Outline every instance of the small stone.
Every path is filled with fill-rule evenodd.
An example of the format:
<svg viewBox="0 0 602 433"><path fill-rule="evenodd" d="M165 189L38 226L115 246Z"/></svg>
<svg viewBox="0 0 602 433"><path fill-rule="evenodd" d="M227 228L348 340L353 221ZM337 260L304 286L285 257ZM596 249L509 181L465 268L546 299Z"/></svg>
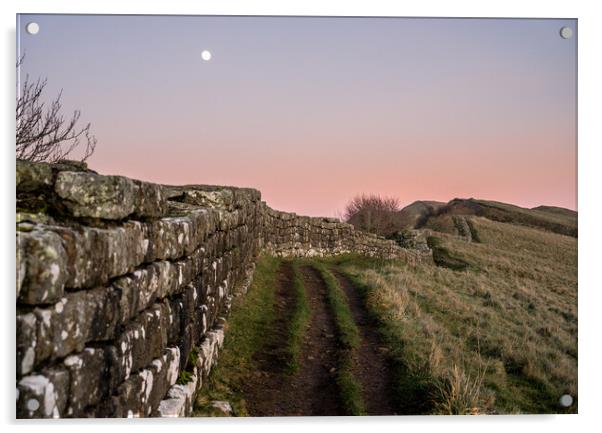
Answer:
<svg viewBox="0 0 602 433"><path fill-rule="evenodd" d="M36 224L46 224L50 222L50 216L41 213L16 212L16 222L19 227L19 230L24 231L31 231Z"/></svg>
<svg viewBox="0 0 602 433"><path fill-rule="evenodd" d="M229 402L227 401L212 401L211 403L211 407L215 409L222 414L228 416L232 415L232 408Z"/></svg>
<svg viewBox="0 0 602 433"><path fill-rule="evenodd" d="M206 207L226 209L232 209L233 203L233 192L228 189L221 189L212 191L192 190L186 191L184 195L184 202L200 206Z"/></svg>
<svg viewBox="0 0 602 433"><path fill-rule="evenodd" d="M94 172L88 169L86 162L82 161L70 160L66 159L62 159L51 165L52 169L56 171L85 171Z"/></svg>

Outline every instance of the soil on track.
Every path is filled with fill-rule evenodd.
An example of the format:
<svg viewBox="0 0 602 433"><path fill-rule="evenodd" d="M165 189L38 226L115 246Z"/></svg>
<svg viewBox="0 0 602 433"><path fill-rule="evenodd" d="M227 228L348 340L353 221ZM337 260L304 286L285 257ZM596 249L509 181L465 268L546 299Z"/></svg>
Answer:
<svg viewBox="0 0 602 433"><path fill-rule="evenodd" d="M333 273L337 279L341 288L348 298L348 304L350 308L355 322L360 332L361 340L353 368L353 374L362 386L362 392L367 415L394 415L396 412L394 408L392 392L392 380L391 367L381 340L375 321L366 312L361 294L348 278L339 272L334 271Z"/></svg>
<svg viewBox="0 0 602 433"><path fill-rule="evenodd" d="M339 393L335 380L339 350L336 327L327 299L327 287L317 271L308 265L300 268L311 313L310 324L304 337L298 371L292 375L287 371L288 356L284 349L288 344L290 322L296 303L295 291L293 285L293 270L290 262L284 262L281 267L275 292L275 318L271 335L267 336L266 345L255 354L258 369L244 385L244 392L248 413L252 416L332 416L345 414L340 404ZM367 314L361 295L349 279L341 273L333 271L347 298L354 320L360 332L361 344L357 350L353 364L353 374L362 386L362 395L368 415L395 415L391 388L392 380L391 369L375 323Z"/></svg>
<svg viewBox="0 0 602 433"><path fill-rule="evenodd" d="M324 416L343 415L339 400L334 374L337 364L337 341L334 321L327 304L325 284L314 269L302 266L301 270L311 314L310 323L303 341L299 370L293 376L286 372L287 356L281 348L286 346L289 333L290 318L295 307L296 300L293 285L293 272L291 264L284 262L281 268L275 295L276 317L273 332L264 348L258 352L256 359L259 369L243 387L248 411L251 416Z"/></svg>

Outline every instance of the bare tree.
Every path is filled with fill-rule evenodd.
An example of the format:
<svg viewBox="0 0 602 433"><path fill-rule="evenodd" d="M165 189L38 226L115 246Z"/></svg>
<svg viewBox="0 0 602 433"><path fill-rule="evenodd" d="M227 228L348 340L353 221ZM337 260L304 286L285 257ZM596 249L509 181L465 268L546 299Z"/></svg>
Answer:
<svg viewBox="0 0 602 433"><path fill-rule="evenodd" d="M347 204L344 213L344 219L358 229L383 236L388 236L398 230L398 214L400 207L400 203L397 198L389 197L382 197L378 195L366 195L362 194L355 197Z"/></svg>
<svg viewBox="0 0 602 433"><path fill-rule="evenodd" d="M17 97L16 106L16 157L23 160L55 162L65 158L73 151L81 145L82 149L82 156L81 161L85 161L94 152L97 141L90 131L90 122L79 130L76 126L81 114L79 110L74 111L73 116L69 119L65 119L61 112L61 98L62 92L48 105L44 102L43 95L47 80L30 81L29 76L27 76ZM17 69L21 65L23 57L17 63Z"/></svg>

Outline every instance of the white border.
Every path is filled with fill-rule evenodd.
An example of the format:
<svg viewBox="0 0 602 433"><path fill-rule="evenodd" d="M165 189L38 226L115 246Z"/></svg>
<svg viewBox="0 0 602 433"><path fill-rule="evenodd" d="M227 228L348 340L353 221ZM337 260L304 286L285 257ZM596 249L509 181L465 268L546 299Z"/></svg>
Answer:
<svg viewBox="0 0 602 433"><path fill-rule="evenodd" d="M169 429L202 431L273 431L340 430L365 433L367 429L394 431L500 431L533 429L551 431L587 431L602 423L595 416L601 411L600 384L601 343L597 333L601 328L602 284L597 268L600 262L602 241L600 231L602 215L600 190L602 166L600 155L601 137L601 66L602 28L595 1L537 1L517 0L495 1L461 0L416 1L408 3L379 0L344 0L338 1L300 0L278 1L222 0L206 1L148 0L139 2L118 0L79 1L75 0L33 0L7 1L0 2L3 40L3 56L2 81L4 100L0 106L3 137L2 153L3 209L1 213L2 275L5 283L2 287L3 307L4 353L2 357L2 418L8 431L40 429L47 431L104 431L115 428L151 432ZM12 144L14 140L15 52L15 17L15 13L96 13L175 14L278 15L301 15L487 17L546 17L579 19L579 256L579 415L567 416L480 417L476 418L457 417L357 418L336 418L205 420L139 421L130 427L124 421L77 421L56 423L42 422L15 423L14 418L14 267L14 168Z"/></svg>

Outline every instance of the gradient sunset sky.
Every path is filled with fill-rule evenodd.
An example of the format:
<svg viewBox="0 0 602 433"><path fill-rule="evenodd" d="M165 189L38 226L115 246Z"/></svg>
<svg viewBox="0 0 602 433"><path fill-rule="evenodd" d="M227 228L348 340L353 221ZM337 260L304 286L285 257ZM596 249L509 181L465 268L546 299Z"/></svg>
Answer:
<svg viewBox="0 0 602 433"><path fill-rule="evenodd" d="M334 216L356 193L374 193L398 197L404 205L417 200L447 201L455 197L491 199L529 207L545 204L576 209L576 76L577 20L263 17L20 15L17 20L18 54L26 53L20 76L48 78L47 95L50 99L62 89L65 114L81 108L81 124L90 122L99 143L88 165L99 173L120 175L167 184L218 184L255 187L273 208L310 215ZM26 34L25 25L33 20L41 25L38 35ZM560 38L559 29L564 26L574 29L572 39ZM207 62L200 59L202 50L210 50L213 58Z"/></svg>

